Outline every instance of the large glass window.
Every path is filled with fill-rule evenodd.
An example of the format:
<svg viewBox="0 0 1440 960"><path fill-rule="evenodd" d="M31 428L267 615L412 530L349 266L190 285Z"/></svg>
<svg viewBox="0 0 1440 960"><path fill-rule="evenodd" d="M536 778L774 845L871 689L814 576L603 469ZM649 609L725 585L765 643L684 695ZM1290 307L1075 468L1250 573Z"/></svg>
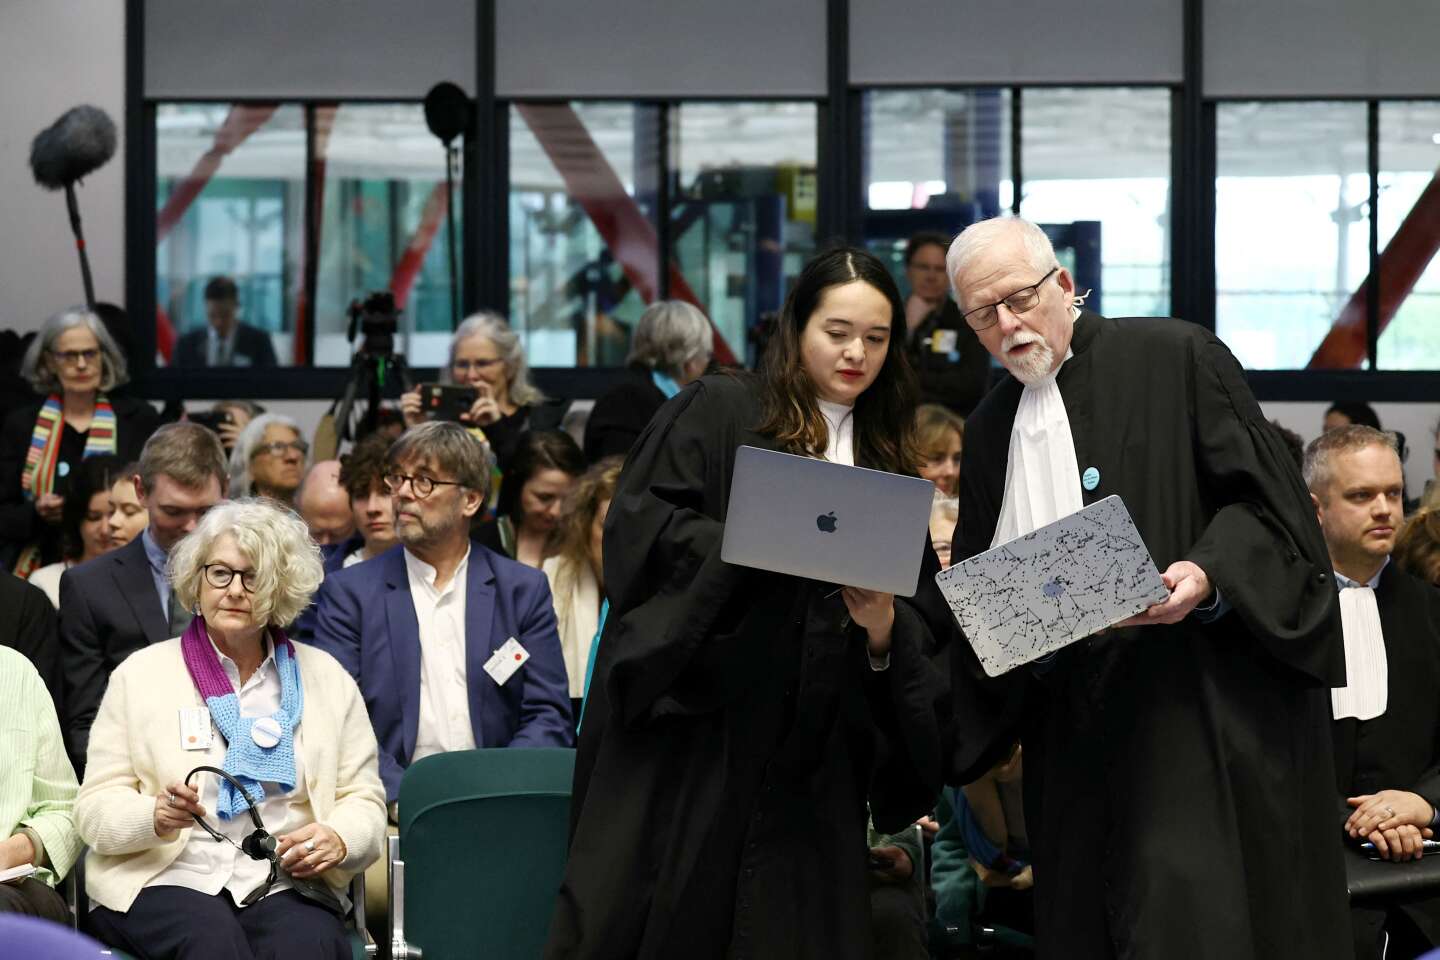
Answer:
<svg viewBox="0 0 1440 960"><path fill-rule="evenodd" d="M525 342L529 362L535 366L616 366L624 364L634 323L656 294L660 259L656 221L657 107L626 103L574 103L562 104L514 104L509 111L510 189L509 193L510 321Z"/></svg>
<svg viewBox="0 0 1440 960"><path fill-rule="evenodd" d="M463 274L460 150L456 150L453 199L447 192L444 145L428 130L420 105L403 104L348 104L315 110L317 162L323 165L318 268L316 282L316 365L347 365L355 348L345 340L349 304L379 290L392 292L401 311L396 347L414 367L437 366L445 362L452 323L447 207L454 206L457 283Z"/></svg>
<svg viewBox="0 0 1440 960"><path fill-rule="evenodd" d="M817 201L817 107L812 103L684 103L673 111L671 121L671 162L677 184L670 212L671 245L680 276L672 279L671 297L693 294L736 359L754 359L747 348L763 318L778 313L790 283L814 250ZM682 282L689 290L674 289Z"/></svg>
<svg viewBox="0 0 1440 960"><path fill-rule="evenodd" d="M1384 369L1440 369L1440 259L1435 256L1440 247L1440 112L1440 102L1382 102L1379 106L1378 234L1380 301L1377 367Z"/></svg>
<svg viewBox="0 0 1440 960"><path fill-rule="evenodd" d="M1011 154L1011 91L1005 87L967 90L917 89L868 91L865 95L863 141L865 207L864 236L867 248L887 262L904 289L903 254L907 239L917 232L932 231L951 236L970 223L1010 211L1013 200L1013 166Z"/></svg>
<svg viewBox="0 0 1440 960"><path fill-rule="evenodd" d="M1170 314L1170 257L1171 92L1162 88L1040 88L1023 90L1021 102L1021 216L1045 226L1074 271L1080 292L1092 290L1087 306L1112 316L1162 316Z"/></svg>
<svg viewBox="0 0 1440 960"><path fill-rule="evenodd" d="M159 105L156 111L156 262L157 350L162 365L207 366L227 359L233 364L290 363L295 354L294 335L302 281L300 256L304 222L306 131L304 111L299 106L207 104ZM214 318L215 327L236 332L228 342L218 342L207 319L206 286L219 277L232 281L236 295Z"/></svg>
<svg viewBox="0 0 1440 960"><path fill-rule="evenodd" d="M1348 303L1360 293L1358 354L1352 326L1351 349L1340 352L1349 362L1320 364L1357 367L1365 360L1363 283L1368 271L1367 105L1359 102L1223 103L1217 106L1216 251L1216 331L1247 368L1292 369L1309 367Z"/></svg>
<svg viewBox="0 0 1440 960"><path fill-rule="evenodd" d="M392 291L403 313L397 345L417 367L441 363L451 326L449 251L446 226L445 150L426 126L420 103L316 104L157 104L156 110L157 174L156 257L157 346L161 364L194 367L242 367L278 364L348 365L354 348L345 339L348 304L375 291ZM221 277L233 283L233 304L204 294L227 289ZM312 234L307 238L306 202L317 202ZM313 358L305 322L313 315Z"/></svg>
<svg viewBox="0 0 1440 960"><path fill-rule="evenodd" d="M1090 288L1089 306L1113 315L1164 315L1170 313L1170 252L1171 92L1166 88L1029 88L919 89L872 91L865 95L863 140L866 244L888 260L901 283L905 239L922 230L951 235L975 221L1011 212L1015 205L1015 172L1020 172L1019 214L1047 228L1062 262L1073 271L1081 289ZM1012 157L1014 98L1019 98L1021 156Z"/></svg>

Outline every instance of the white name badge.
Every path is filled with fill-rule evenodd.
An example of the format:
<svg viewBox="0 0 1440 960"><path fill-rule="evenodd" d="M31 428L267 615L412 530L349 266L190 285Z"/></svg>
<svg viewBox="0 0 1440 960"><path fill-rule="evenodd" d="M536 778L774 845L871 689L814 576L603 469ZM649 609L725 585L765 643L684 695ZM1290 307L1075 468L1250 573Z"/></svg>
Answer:
<svg viewBox="0 0 1440 960"><path fill-rule="evenodd" d="M202 706L191 708L181 708L179 712L181 748L185 750L208 750L212 744L213 734L208 708Z"/></svg>
<svg viewBox="0 0 1440 960"><path fill-rule="evenodd" d="M508 639L504 645L496 650L483 667L497 684L503 686L531 656L513 637Z"/></svg>

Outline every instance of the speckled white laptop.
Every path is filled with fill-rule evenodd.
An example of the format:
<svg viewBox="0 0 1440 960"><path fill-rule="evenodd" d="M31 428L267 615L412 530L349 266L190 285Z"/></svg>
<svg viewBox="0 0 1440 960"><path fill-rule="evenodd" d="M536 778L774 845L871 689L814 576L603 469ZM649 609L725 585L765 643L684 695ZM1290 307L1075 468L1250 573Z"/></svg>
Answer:
<svg viewBox="0 0 1440 960"><path fill-rule="evenodd" d="M988 676L996 676L1045 656L1127 618L1170 595L1126 507L1118 496L1110 496L1025 536L1000 545L940 572L935 579Z"/></svg>

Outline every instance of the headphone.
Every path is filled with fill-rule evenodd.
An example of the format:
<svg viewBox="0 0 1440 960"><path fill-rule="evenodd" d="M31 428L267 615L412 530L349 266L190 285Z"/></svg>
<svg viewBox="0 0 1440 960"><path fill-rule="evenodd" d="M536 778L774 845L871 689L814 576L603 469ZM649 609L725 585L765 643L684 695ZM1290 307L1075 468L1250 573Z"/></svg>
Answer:
<svg viewBox="0 0 1440 960"><path fill-rule="evenodd" d="M244 800L255 830L246 836L237 847L247 856L258 861L269 860L270 870L267 880L244 898L240 905L248 906L260 901L278 879L281 866L277 852L277 841L266 829L255 804L242 784L227 771L213 766L203 765L194 768L186 775L185 782L187 788L197 772L209 772L217 775L230 783ZM326 883L291 877L290 882L296 892L344 917L349 909L348 898L338 897ZM192 817L199 826L217 842L227 842L235 845L233 840L220 833L199 815L192 813Z"/></svg>
<svg viewBox="0 0 1440 960"><path fill-rule="evenodd" d="M202 765L194 768L186 775L185 782L187 787L191 786L191 780L198 772L209 772L217 775L230 783L244 800L255 830L244 838L237 847L247 856L258 861L268 860L270 864L269 876L265 883L245 897L241 904L247 906L259 901L278 879L280 864L276 853L277 841L265 828L257 808L242 784L228 772L214 766ZM220 833L198 814L191 813L192 817L199 826L217 842L228 842L235 846L234 841Z"/></svg>

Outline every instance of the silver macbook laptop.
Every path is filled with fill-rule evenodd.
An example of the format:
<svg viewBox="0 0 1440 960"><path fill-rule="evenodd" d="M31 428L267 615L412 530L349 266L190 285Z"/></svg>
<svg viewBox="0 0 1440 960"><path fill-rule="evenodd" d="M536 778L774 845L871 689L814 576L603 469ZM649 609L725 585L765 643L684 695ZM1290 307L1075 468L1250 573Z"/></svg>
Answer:
<svg viewBox="0 0 1440 960"><path fill-rule="evenodd" d="M1049 654L1138 613L1170 595L1121 498L1112 495L1051 524L957 564L939 573L935 579L988 676L996 676Z"/></svg>
<svg viewBox="0 0 1440 960"><path fill-rule="evenodd" d="M722 559L729 563L908 597L915 593L925 549L934 485L929 481L742 445L737 451L724 532Z"/></svg>

